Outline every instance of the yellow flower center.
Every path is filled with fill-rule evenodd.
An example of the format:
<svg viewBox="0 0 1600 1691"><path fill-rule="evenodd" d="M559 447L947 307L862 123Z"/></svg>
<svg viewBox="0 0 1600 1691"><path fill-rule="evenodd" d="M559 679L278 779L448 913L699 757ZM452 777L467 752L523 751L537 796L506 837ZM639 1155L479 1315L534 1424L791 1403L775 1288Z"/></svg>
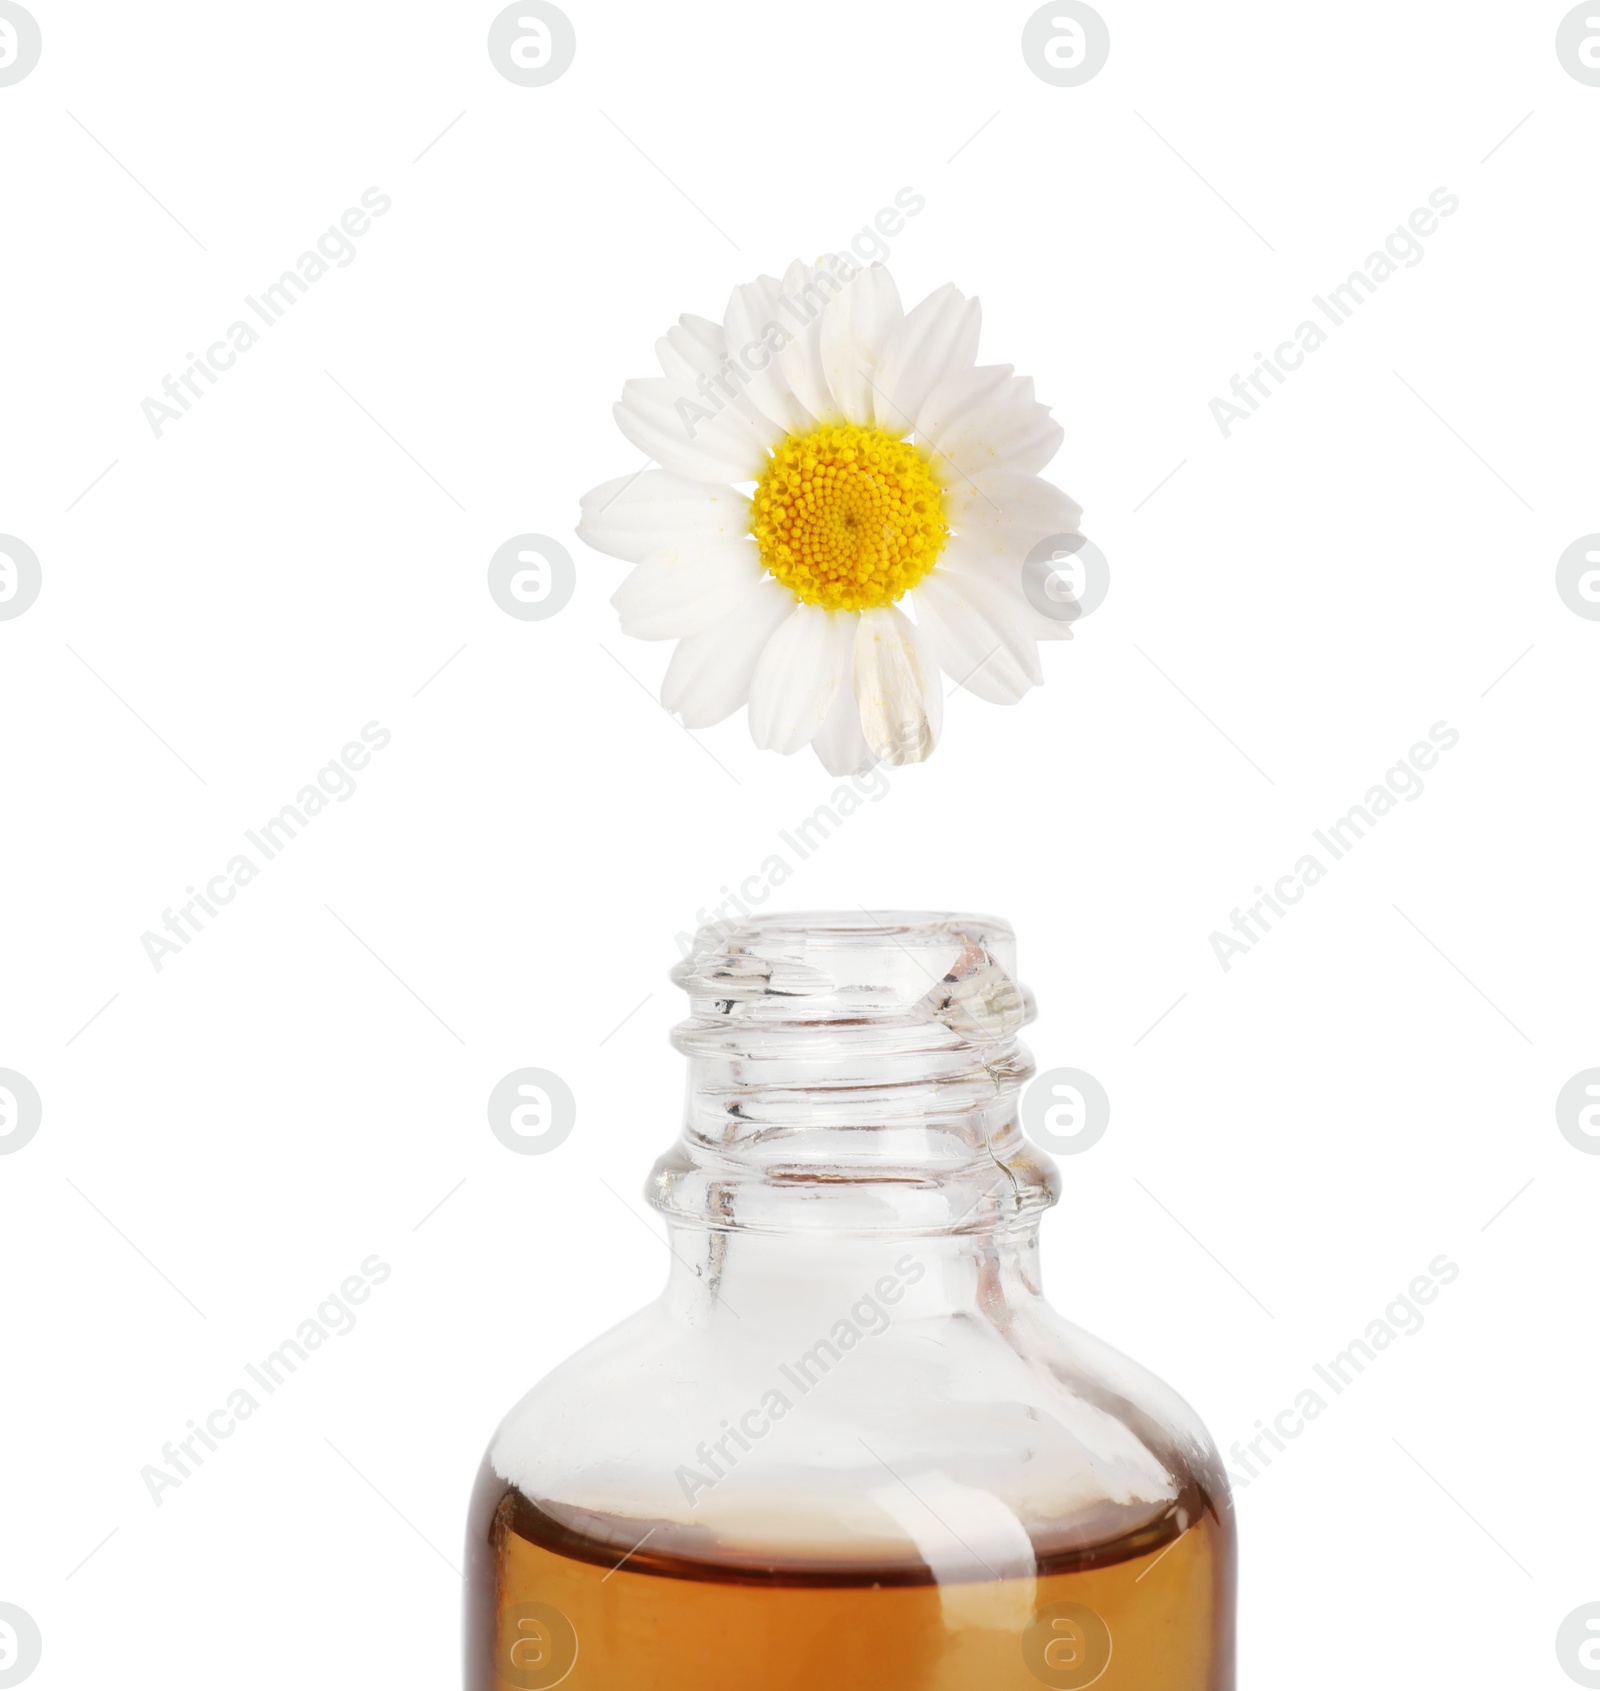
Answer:
<svg viewBox="0 0 1600 1691"><path fill-rule="evenodd" d="M947 539L941 488L919 448L882 430L841 422L783 439L755 488L750 525L766 569L801 601L830 609L859 611L893 603L931 571Z"/></svg>

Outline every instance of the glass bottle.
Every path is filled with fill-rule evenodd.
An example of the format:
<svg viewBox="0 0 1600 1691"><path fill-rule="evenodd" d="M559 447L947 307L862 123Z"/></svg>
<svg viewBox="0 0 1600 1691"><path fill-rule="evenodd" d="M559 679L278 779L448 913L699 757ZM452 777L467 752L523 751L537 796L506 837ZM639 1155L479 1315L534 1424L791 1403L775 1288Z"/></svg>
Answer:
<svg viewBox="0 0 1600 1691"><path fill-rule="evenodd" d="M1012 932L990 917L859 913L774 916L700 931L693 954L673 971L692 1008L673 1038L690 1063L684 1132L646 1187L667 1228L673 1259L662 1296L554 1370L512 1410L493 1437L472 1502L468 1532L467 1691L789 1691L1031 1691L1099 1685L1103 1691L1233 1691L1234 1521L1223 1468L1204 1427L1168 1386L1054 1313L1042 1295L1037 1244L1040 1215L1059 1195L1057 1170L1019 1131L1016 1095L1033 1068L1016 1035L1033 1008L1016 978Z"/></svg>

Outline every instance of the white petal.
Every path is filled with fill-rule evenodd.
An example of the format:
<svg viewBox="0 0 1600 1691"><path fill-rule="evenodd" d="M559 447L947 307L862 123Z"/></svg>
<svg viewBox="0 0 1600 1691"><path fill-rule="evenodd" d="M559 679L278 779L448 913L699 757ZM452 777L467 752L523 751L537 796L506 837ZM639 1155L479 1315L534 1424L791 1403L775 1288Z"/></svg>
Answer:
<svg viewBox="0 0 1600 1691"><path fill-rule="evenodd" d="M1024 476L1044 468L1064 438L1060 427L1050 420L1048 409L1034 400L1031 379L1013 377L1010 366L986 366L947 377L933 389L918 415L917 432L932 448L936 461L948 463L956 473L948 478L956 483L962 475L978 480L999 471Z"/></svg>
<svg viewBox="0 0 1600 1691"><path fill-rule="evenodd" d="M854 690L864 739L878 760L894 766L922 762L933 752L942 724L943 689L937 666L925 650L912 623L893 605L862 612L854 647Z"/></svg>
<svg viewBox="0 0 1600 1691"><path fill-rule="evenodd" d="M1070 537L1080 537L1081 508L1057 488L1035 477L990 476L978 483L945 489L945 514L954 531L939 561L939 570L952 577L981 576L1003 589L1021 592L1022 605L1012 601L1022 625L1035 640L1070 640L1077 607L1062 606L1062 614L1046 615L1033 600L1044 584L1042 572L1030 582L1029 560L1038 552L1071 546Z"/></svg>
<svg viewBox="0 0 1600 1691"><path fill-rule="evenodd" d="M684 359L695 373L713 371L723 362L725 341L721 325L687 312L657 343L657 352L665 374L672 377L680 373L662 356L663 348L671 349L674 357Z"/></svg>
<svg viewBox="0 0 1600 1691"><path fill-rule="evenodd" d="M756 745L788 754L810 742L822 726L841 686L849 686L851 651L855 634L856 613L832 611L798 602L761 654L750 687L749 723Z"/></svg>
<svg viewBox="0 0 1600 1691"><path fill-rule="evenodd" d="M897 288L885 267L875 263L860 272L826 308L822 316L820 346L823 370L837 411L850 421L869 425L875 421L883 358L891 337L904 318ZM899 423L900 413L886 400L882 402L887 418L894 418L902 432L909 432L909 423Z"/></svg>
<svg viewBox="0 0 1600 1691"><path fill-rule="evenodd" d="M747 377L750 402L787 432L806 432L815 420L785 379L779 353L793 335L796 320L782 305L782 287L776 278L765 275L733 289L724 320L725 342L734 371Z"/></svg>
<svg viewBox="0 0 1600 1691"><path fill-rule="evenodd" d="M1026 561L1033 548L1002 560L989 553L974 551L969 540L953 537L939 561L938 570L956 591L986 607L999 607L1007 613L1007 626L1033 640L1072 640L1072 626L1081 613L1075 600L1065 600L1055 615L1046 614L1035 604L1030 592L1040 592L1047 572L1041 569L1030 584Z"/></svg>
<svg viewBox="0 0 1600 1691"><path fill-rule="evenodd" d="M751 679L762 650L795 605L791 594L770 578L763 578L720 620L679 642L667 669L661 688L662 704L691 729L707 727L725 719L748 701Z"/></svg>
<svg viewBox="0 0 1600 1691"><path fill-rule="evenodd" d="M1012 365L978 366L949 375L935 385L919 409L916 421L918 437L933 445L941 434L952 432L959 421L975 409L990 404L1012 374Z"/></svg>
<svg viewBox="0 0 1600 1691"><path fill-rule="evenodd" d="M782 281L782 307L785 325L794 332L780 354L781 371L788 386L815 419L822 420L835 414L834 401L823 370L820 341L822 316L826 306L843 288L831 262L813 266L797 261L789 266Z"/></svg>
<svg viewBox="0 0 1600 1691"><path fill-rule="evenodd" d="M813 750L829 773L838 776L861 774L875 766L877 760L868 746L862 730L860 713L853 685L841 685L822 727L811 743Z"/></svg>
<svg viewBox="0 0 1600 1691"><path fill-rule="evenodd" d="M979 578L961 578L937 568L911 594L921 634L940 666L960 685L989 702L1011 704L1043 679L1035 643L1023 626L1024 619L1013 604L1004 604L1004 590L984 591L988 585ZM1027 609L1018 584L1014 601Z"/></svg>
<svg viewBox="0 0 1600 1691"><path fill-rule="evenodd" d="M981 632L988 651L998 642L1033 686L1043 683L1043 673L1033 629L1036 614L1023 592L1020 576L1010 579L998 577L989 572L966 569L958 564L933 572L942 576L935 595L950 594L963 619Z"/></svg>
<svg viewBox="0 0 1600 1691"><path fill-rule="evenodd" d="M636 564L675 538L713 539L747 533L750 519L750 501L733 487L686 480L661 470L649 469L603 483L583 496L577 534L586 546Z"/></svg>
<svg viewBox="0 0 1600 1691"><path fill-rule="evenodd" d="M755 405L746 391L747 374L728 354L722 326L687 313L656 344L657 357L667 378L678 383L696 404L713 411L730 404L742 412L756 433L770 443L781 435L783 429Z"/></svg>
<svg viewBox="0 0 1600 1691"><path fill-rule="evenodd" d="M1046 536L1077 533L1083 509L1057 487L1036 476L997 474L969 482L958 478L943 489L944 516L951 529L981 552L1005 559L1025 557L1033 545Z"/></svg>
<svg viewBox="0 0 1600 1691"><path fill-rule="evenodd" d="M878 410L880 423L909 432L930 392L940 381L974 366L980 331L980 303L963 295L947 283L909 312L896 329L885 352Z"/></svg>
<svg viewBox="0 0 1600 1691"><path fill-rule="evenodd" d="M675 638L696 633L730 613L763 574L756 547L746 538L723 537L710 540L682 540L668 543L636 566L612 597L626 635L643 639Z"/></svg>
<svg viewBox="0 0 1600 1691"><path fill-rule="evenodd" d="M692 480L726 482L757 479L767 460L767 446L782 433L766 420L759 421L735 405L724 403L719 411L691 382L662 377L637 379L625 383L623 398L614 408L614 415L626 438L669 471Z"/></svg>

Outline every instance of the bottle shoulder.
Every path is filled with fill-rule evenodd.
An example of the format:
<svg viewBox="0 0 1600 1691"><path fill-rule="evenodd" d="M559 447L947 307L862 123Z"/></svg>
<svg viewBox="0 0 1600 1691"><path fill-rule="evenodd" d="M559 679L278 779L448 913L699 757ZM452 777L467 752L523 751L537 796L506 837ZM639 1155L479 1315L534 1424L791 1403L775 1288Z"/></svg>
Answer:
<svg viewBox="0 0 1600 1691"><path fill-rule="evenodd" d="M880 1561L995 1560L1093 1554L1097 1545L1156 1542L1210 1515L1228 1514L1225 1473L1204 1428L1181 1398L1154 1375L1057 1315L1042 1298L1011 1296L996 1308L885 1318L865 1304L825 1326L714 1311L706 1319L686 1320L665 1298L631 1316L555 1369L515 1406L491 1441L485 1469L528 1504L601 1544L650 1530L659 1548L716 1541L758 1555L835 1557L845 1541Z"/></svg>

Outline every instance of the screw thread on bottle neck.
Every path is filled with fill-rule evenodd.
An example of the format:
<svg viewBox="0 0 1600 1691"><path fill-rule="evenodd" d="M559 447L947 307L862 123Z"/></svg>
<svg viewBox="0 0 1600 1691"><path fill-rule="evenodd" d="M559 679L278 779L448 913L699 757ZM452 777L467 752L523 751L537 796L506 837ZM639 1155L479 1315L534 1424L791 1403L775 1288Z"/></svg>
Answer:
<svg viewBox="0 0 1600 1691"><path fill-rule="evenodd" d="M1033 1014L1032 1000L1015 978L1015 941L1006 924L987 917L865 912L782 916L700 930L693 952L672 973L689 995L691 1014L674 1032L674 1043L690 1060L682 1139L657 1165L647 1191L652 1202L671 1218L724 1229L918 1233L972 1231L1032 1224L1057 1195L1055 1168L1023 1139L1017 1123L1017 1093L1034 1068L1017 1034Z"/></svg>

